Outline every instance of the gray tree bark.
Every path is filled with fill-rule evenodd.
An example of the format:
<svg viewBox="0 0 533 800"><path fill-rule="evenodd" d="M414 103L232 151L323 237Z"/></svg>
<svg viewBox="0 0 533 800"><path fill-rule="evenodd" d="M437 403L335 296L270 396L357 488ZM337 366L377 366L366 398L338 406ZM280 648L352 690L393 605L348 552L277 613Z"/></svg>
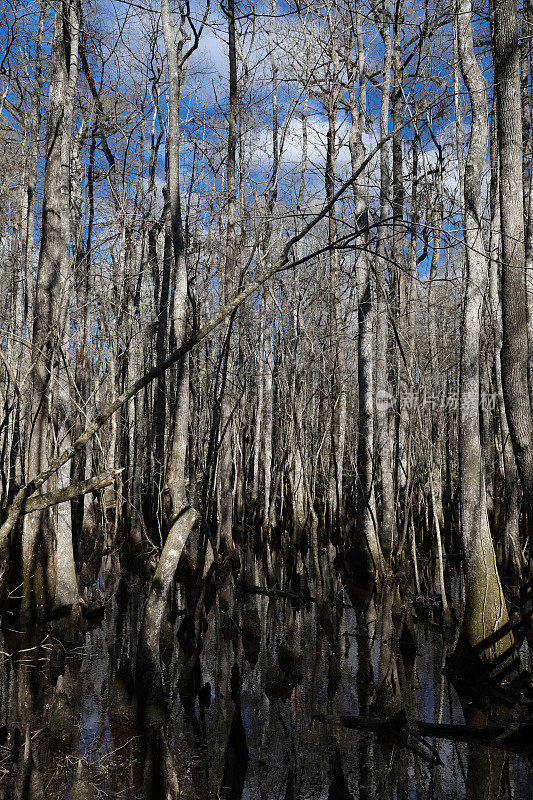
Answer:
<svg viewBox="0 0 533 800"><path fill-rule="evenodd" d="M61 322L61 277L64 271L64 253L70 248L65 236L67 226L62 169L62 154L72 132L67 130L64 103L69 91L69 73L71 66L66 40L71 21L71 3L56 2L49 74L49 97L45 145L46 153L42 215L41 244L37 269L32 340L32 382L31 417L33 425L28 454L28 468L32 474L38 473L46 467L50 453L52 416L50 376L53 371ZM55 539L49 512L44 511L31 513L25 517L22 538L23 584L22 613L28 615L34 607L43 607L51 601L54 595L57 576L55 564Z"/></svg>
<svg viewBox="0 0 533 800"><path fill-rule="evenodd" d="M457 0L457 18L460 67L470 100L472 120L468 154L465 165L464 190L464 232L466 267L466 283L461 334L461 360L459 416L459 468L462 542L466 576L466 604L456 653L464 654L468 661L488 663L506 655L512 659L514 642L510 630L493 643L483 644L490 635L502 627L505 632L508 621L506 605L497 569L493 545L488 522L486 496L483 476L480 431L480 331L483 300L487 288L488 264L483 238L482 215L482 181L489 134L487 88L475 54L471 16L471 0Z"/></svg>
<svg viewBox="0 0 533 800"><path fill-rule="evenodd" d="M503 0L495 4L493 45L495 68L495 83L498 108L498 147L500 163L500 203L502 270L502 313L503 335L501 353L502 380L507 418L523 493L524 507L531 521L533 512L533 417L528 388L528 349L525 280L524 217L522 174L522 144L517 10L515 0Z"/></svg>

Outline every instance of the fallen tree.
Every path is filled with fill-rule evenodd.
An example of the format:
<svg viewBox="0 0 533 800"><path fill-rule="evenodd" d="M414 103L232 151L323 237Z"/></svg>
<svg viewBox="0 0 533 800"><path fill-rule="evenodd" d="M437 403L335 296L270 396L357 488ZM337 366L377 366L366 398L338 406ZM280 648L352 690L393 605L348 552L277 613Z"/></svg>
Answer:
<svg viewBox="0 0 533 800"><path fill-rule="evenodd" d="M340 715L312 714L311 719L327 724L343 727L350 730L385 734L399 734L430 737L458 742L482 744L486 746L525 753L533 753L533 722L526 720L512 724L494 724L483 726L477 726L462 724L453 724L433 723L422 721L409 722L404 712L390 718L370 718L354 715Z"/></svg>

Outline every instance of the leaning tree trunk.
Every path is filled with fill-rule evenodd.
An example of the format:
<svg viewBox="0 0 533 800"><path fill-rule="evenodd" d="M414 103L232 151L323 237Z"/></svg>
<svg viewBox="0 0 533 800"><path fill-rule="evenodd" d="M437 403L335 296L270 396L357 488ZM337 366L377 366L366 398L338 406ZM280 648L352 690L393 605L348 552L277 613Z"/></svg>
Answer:
<svg viewBox="0 0 533 800"><path fill-rule="evenodd" d="M488 106L486 85L475 55L471 17L471 0L458 0L458 33L460 66L470 100L472 116L471 131L464 181L464 230L466 265L466 283L461 335L459 426L459 469L462 543L466 578L466 604L455 657L464 661L463 669L481 664L488 670L495 661L502 670L514 654L514 640L510 630L505 600L500 582L488 520L480 436L480 400L479 379L480 357L480 334L483 300L487 285L488 263L483 240L482 215L482 179L488 143Z"/></svg>
<svg viewBox="0 0 533 800"><path fill-rule="evenodd" d="M164 701L159 651L160 632L163 621L169 593L182 551L198 518L197 511L189 508L176 519L168 535L152 581L142 620L137 656L136 681L139 701L143 704L139 710L146 724L160 724L163 711Z"/></svg>

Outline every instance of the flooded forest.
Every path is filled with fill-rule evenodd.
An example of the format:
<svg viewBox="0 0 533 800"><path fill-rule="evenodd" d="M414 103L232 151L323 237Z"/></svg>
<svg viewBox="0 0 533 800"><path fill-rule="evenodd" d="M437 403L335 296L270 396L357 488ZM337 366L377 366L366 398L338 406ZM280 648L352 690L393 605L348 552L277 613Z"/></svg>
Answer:
<svg viewBox="0 0 533 800"><path fill-rule="evenodd" d="M533 2L525 0L0 0L0 800L533 800Z"/></svg>

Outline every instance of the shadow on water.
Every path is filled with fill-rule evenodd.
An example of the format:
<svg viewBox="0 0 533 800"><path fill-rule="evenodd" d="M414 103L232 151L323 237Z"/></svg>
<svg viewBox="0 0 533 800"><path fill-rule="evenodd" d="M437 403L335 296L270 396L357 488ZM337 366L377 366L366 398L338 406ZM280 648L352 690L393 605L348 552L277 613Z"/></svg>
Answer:
<svg viewBox="0 0 533 800"><path fill-rule="evenodd" d="M389 798L451 800L460 797L488 800L529 800L532 796L533 721L527 699L505 694L485 700L460 696L444 674L448 655L453 650L453 635L416 616L407 592L392 581L370 592L361 587L346 593L337 575L329 575L320 609L311 596L269 587L260 562L247 552L240 572L226 573L216 586L196 596L175 584L160 639L162 702L153 707L138 671L137 648L147 587L140 577L118 580L108 593L99 617L55 620L45 628L22 631L11 614L3 613L0 649L0 800L96 800L100 798L159 800L223 798L373 800ZM531 668L531 652L524 625L515 631L522 664ZM524 600L531 603L531 586Z"/></svg>

